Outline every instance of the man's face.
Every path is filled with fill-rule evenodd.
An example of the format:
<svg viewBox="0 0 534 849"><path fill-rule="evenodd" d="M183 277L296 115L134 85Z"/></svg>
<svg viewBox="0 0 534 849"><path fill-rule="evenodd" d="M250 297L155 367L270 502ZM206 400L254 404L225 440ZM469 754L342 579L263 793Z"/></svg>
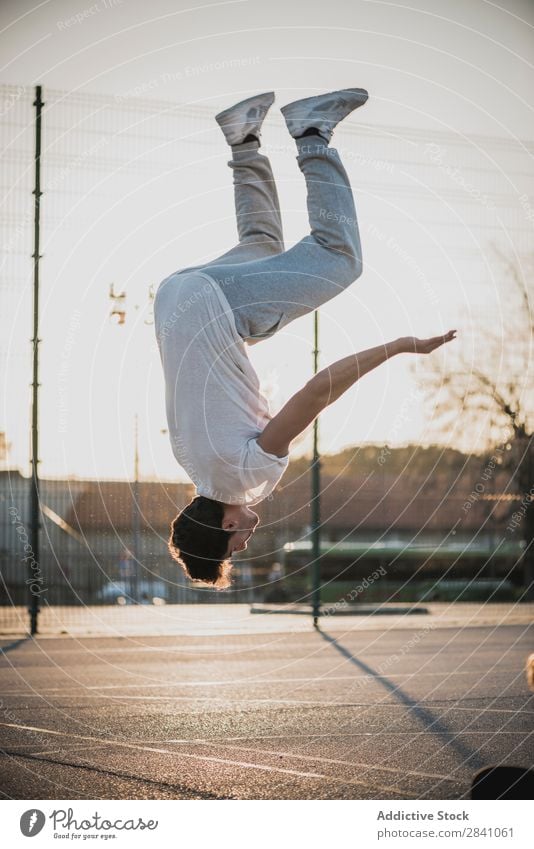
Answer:
<svg viewBox="0 0 534 849"><path fill-rule="evenodd" d="M222 528L232 533L229 543L226 557L230 557L235 552L241 551L246 549L248 540L252 535L259 522L259 516L248 507L241 505L225 505Z"/></svg>

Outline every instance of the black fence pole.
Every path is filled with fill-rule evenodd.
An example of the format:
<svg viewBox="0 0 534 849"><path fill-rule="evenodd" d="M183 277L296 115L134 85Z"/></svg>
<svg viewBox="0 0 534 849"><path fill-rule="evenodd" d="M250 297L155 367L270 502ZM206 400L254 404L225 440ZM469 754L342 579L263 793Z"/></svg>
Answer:
<svg viewBox="0 0 534 849"><path fill-rule="evenodd" d="M139 590L140 583L139 579L140 561L140 530L139 477L139 446L138 415L136 412L134 422L134 476L132 496L132 568L131 582L132 580L131 592L132 600L136 603L141 602Z"/></svg>
<svg viewBox="0 0 534 849"><path fill-rule="evenodd" d="M319 620L321 603L320 590L321 573L320 554L320 472L318 418L316 418L313 427L313 452L311 472L311 519L312 541L312 606L313 623L316 628ZM313 360L314 374L317 374L319 353L318 345L319 329L318 312L314 312L314 341Z"/></svg>
<svg viewBox="0 0 534 849"><path fill-rule="evenodd" d="M39 590L42 585L40 571L40 505L39 482L39 419L38 415L39 391L39 275L40 249L40 201L41 195L40 182L41 134L42 88L36 85L34 102L36 119L35 128L35 168L34 207L33 293L33 327L32 348L33 359L31 437L31 471L30 528L31 551L29 580L30 594L29 610L30 618L30 634L35 635L38 629L39 601Z"/></svg>

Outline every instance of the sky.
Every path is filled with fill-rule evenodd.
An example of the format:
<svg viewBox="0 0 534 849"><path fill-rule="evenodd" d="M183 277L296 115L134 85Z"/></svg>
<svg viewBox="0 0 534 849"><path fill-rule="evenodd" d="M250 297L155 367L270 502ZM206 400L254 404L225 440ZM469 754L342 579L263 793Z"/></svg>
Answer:
<svg viewBox="0 0 534 849"><path fill-rule="evenodd" d="M236 239L227 151L212 117L217 110L259 91L275 89L278 106L302 96L349 86L367 87L370 101L342 125L334 138L353 183L363 244L364 274L351 289L320 309L321 365L400 335L433 335L455 326L474 363L482 355L483 322L501 328L503 291L495 247L523 264L532 248L534 3L512 1L502 5L476 0L402 3L337 0L322 4L248 0L209 3L124 0L37 3L4 1L0 6L2 112L9 151L3 167L2 338L0 361L4 386L0 428L7 430L13 464L27 470L28 362L31 274L31 102L35 83L45 92L43 176L43 200L41 457L43 475L127 476L132 474L134 417L138 416L141 475L187 480L172 458L165 430L162 381L148 308L147 289L177 268L223 253ZM410 361L404 356L369 376L321 416L322 451L368 442L435 441L432 406L424 402ZM249 350L275 412L311 375L312 316L296 321L276 337ZM271 109L262 144L272 160L282 202L287 246L302 236L306 227L305 191L279 114ZM110 323L108 289L111 282L127 292L127 322L123 328ZM476 450L478 435L450 434L451 442ZM295 448L295 453L309 450L310 432ZM137 163L121 170L121 162L137 157Z"/></svg>

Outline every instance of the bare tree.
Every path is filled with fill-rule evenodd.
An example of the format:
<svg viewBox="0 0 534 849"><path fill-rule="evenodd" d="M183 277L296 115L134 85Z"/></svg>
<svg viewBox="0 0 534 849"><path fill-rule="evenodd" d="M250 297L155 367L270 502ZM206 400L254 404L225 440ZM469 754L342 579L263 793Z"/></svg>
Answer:
<svg viewBox="0 0 534 849"><path fill-rule="evenodd" d="M525 589L529 599L534 595L534 294L532 267L527 272L516 263L499 254L499 260L504 272L497 293L496 308L493 315L476 320L472 338L467 340L460 329L457 348L446 352L446 357L433 359L415 372L420 384L437 409L433 422L441 437L448 433L453 441L464 439L464 446L475 453L486 452L498 444L506 449L501 455L509 476L508 492L516 497L511 503L507 532L511 537L520 538L523 546L521 557Z"/></svg>

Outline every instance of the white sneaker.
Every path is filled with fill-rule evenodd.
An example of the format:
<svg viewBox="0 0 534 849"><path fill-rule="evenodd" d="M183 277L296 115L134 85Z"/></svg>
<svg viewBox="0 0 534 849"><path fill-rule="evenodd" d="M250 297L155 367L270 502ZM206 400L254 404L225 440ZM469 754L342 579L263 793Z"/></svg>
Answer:
<svg viewBox="0 0 534 849"><path fill-rule="evenodd" d="M325 140L330 141L334 129L338 123L354 110L364 104L368 98L368 92L363 89L346 89L339 91L327 93L292 102L281 109L290 133L294 138L303 135L305 131L311 128L316 128Z"/></svg>
<svg viewBox="0 0 534 849"><path fill-rule="evenodd" d="M216 115L215 119L221 128L229 145L241 144L248 135L254 135L259 141L261 134L261 127L268 110L274 101L275 97L274 92L267 92L244 100L225 110Z"/></svg>

